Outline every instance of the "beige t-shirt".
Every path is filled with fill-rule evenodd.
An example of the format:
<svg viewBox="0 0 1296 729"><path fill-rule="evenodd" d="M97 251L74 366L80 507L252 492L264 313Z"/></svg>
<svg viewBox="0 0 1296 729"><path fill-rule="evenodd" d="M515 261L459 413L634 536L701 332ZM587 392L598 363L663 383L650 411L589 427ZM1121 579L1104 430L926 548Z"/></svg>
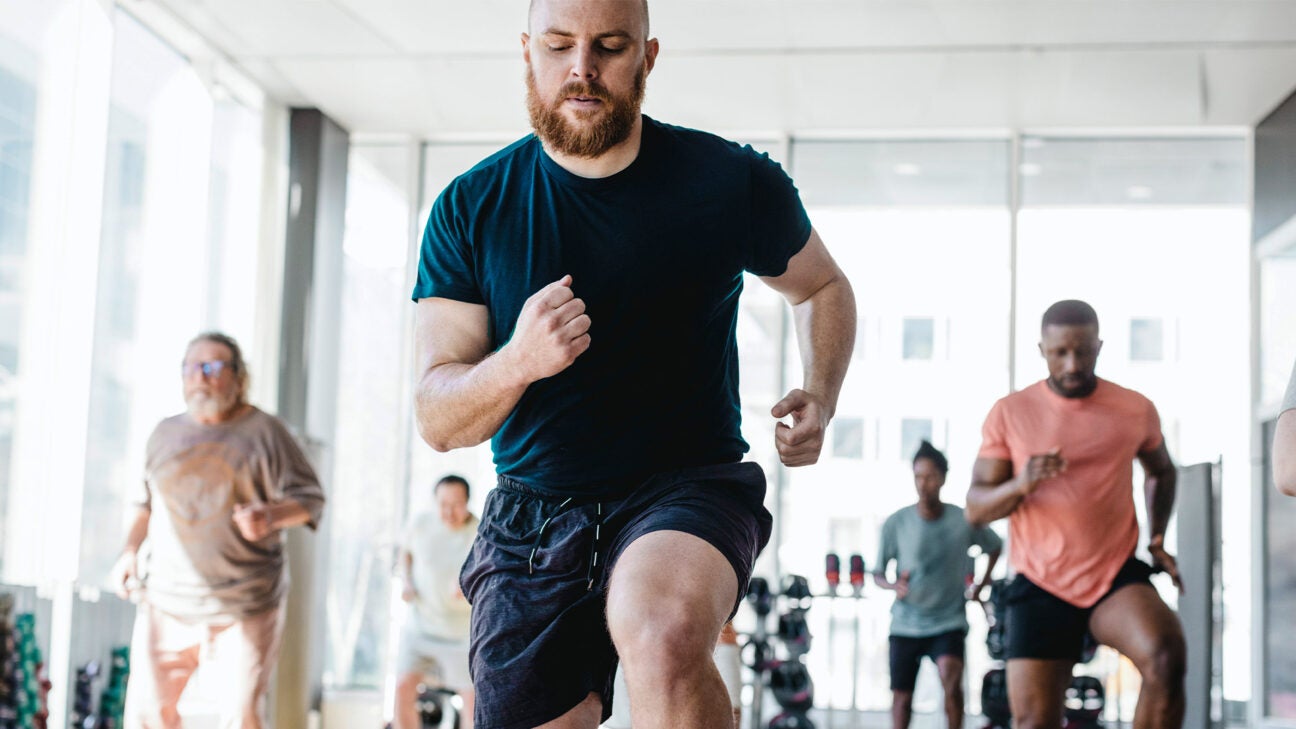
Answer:
<svg viewBox="0 0 1296 729"><path fill-rule="evenodd" d="M411 577L417 596L411 604L410 618L419 632L430 637L456 641L468 639L471 607L459 591L459 575L476 536L479 520L471 514L464 525L456 529L449 528L435 511L427 511L413 516L404 533L400 546L411 554Z"/></svg>
<svg viewBox="0 0 1296 729"><path fill-rule="evenodd" d="M310 512L309 526L315 529L326 499L315 472L294 438L278 419L252 406L244 413L227 422L204 426L185 413L163 420L152 433L147 448L145 474L136 503L150 510L147 557L142 569L147 601L160 610L181 619L214 622L245 618L275 607L286 593L288 582L282 530L254 543L243 538L232 519L235 505L295 500Z"/></svg>

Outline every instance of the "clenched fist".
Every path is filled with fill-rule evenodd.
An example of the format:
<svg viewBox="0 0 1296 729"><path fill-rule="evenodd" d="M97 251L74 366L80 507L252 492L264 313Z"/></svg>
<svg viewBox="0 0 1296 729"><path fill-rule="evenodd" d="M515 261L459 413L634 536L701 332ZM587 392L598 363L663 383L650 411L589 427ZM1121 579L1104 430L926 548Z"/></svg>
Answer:
<svg viewBox="0 0 1296 729"><path fill-rule="evenodd" d="M524 304L518 317L513 335L505 347L509 350L528 381L535 381L557 374L571 365L577 357L589 348L591 340L589 333L591 322L582 300L576 297L571 288L572 277L567 275L535 292Z"/></svg>

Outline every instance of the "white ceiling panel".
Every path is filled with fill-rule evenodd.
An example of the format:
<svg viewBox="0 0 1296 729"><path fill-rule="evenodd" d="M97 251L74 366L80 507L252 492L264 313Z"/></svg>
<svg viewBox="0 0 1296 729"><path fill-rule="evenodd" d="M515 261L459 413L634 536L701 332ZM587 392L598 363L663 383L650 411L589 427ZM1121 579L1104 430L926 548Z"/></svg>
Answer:
<svg viewBox="0 0 1296 729"><path fill-rule="evenodd" d="M420 61L404 59L344 60L323 61L306 59L282 61L277 66L307 98L327 99L318 106L350 131L431 135L461 132L508 132L527 128L520 61Z"/></svg>
<svg viewBox="0 0 1296 729"><path fill-rule="evenodd" d="M1040 127L1245 125L1253 123L1296 87L1296 0L651 0L653 31L663 45L657 68L650 79L646 112L667 121L721 130L763 131L773 134L866 130ZM169 10L284 103L319 106L351 131L445 137L496 132L508 134L525 127L518 33L524 28L527 0L121 0L123 7L146 5Z"/></svg>
<svg viewBox="0 0 1296 729"><path fill-rule="evenodd" d="M402 53L424 55L511 53L520 48L519 35L525 28L526 1L518 0L335 0L357 17L365 17L371 26L395 44Z"/></svg>
<svg viewBox="0 0 1296 729"><path fill-rule="evenodd" d="M157 0L170 4L180 13L187 8L192 15L204 17L204 25L218 24L228 34L237 39L238 48L226 50L238 57L254 56L271 57L311 55L332 56L395 54L401 50L379 34L365 18L330 0Z"/></svg>
<svg viewBox="0 0 1296 729"><path fill-rule="evenodd" d="M1205 69L1207 94L1205 99L1206 117L1205 124L1252 125L1264 117L1296 88L1296 48L1250 51L1213 51L1205 54Z"/></svg>

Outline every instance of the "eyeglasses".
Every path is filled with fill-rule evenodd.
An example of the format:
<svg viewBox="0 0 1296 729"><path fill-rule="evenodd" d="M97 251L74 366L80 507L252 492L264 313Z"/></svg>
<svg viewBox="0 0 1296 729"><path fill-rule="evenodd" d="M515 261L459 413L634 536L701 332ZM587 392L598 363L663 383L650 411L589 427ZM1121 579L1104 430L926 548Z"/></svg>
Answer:
<svg viewBox="0 0 1296 729"><path fill-rule="evenodd" d="M229 362L218 360L200 362L182 363L182 377L188 378L200 372L204 379L212 379L218 377L226 366L230 366Z"/></svg>

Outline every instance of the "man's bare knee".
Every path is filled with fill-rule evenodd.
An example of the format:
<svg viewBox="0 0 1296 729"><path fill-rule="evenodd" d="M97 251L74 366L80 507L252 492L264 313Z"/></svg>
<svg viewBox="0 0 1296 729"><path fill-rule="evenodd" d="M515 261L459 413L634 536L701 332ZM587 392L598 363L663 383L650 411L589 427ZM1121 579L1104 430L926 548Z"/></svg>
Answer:
<svg viewBox="0 0 1296 729"><path fill-rule="evenodd" d="M1143 680L1173 692L1183 691L1186 669L1186 648L1182 639L1177 634L1159 639L1151 656L1140 668Z"/></svg>
<svg viewBox="0 0 1296 729"><path fill-rule="evenodd" d="M708 616L699 616L695 609L684 601L662 597L650 605L620 606L614 610L609 608L609 628L621 659L631 670L637 665L653 665L661 669L692 665L711 655L718 632L713 631Z"/></svg>

